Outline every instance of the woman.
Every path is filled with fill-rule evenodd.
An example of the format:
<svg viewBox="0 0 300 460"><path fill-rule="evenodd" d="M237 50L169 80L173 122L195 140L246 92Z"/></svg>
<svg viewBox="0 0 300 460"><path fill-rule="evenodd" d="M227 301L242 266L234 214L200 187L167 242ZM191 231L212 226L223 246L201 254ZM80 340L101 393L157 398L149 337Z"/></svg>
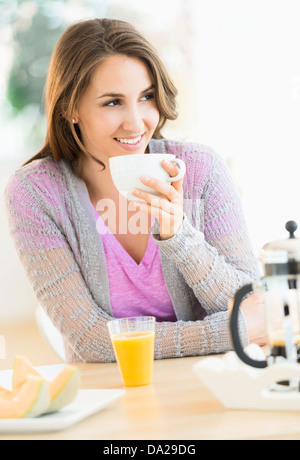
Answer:
<svg viewBox="0 0 300 460"><path fill-rule="evenodd" d="M47 133L45 144L41 151L14 174L5 190L11 233L19 254L39 301L63 337L68 361L110 362L115 360L106 322L113 317L140 315L153 315L157 317L155 359L223 352L232 348L228 325L228 303L238 288L258 277L255 258L252 252L237 193L223 161L208 147L164 140L161 131L166 121L176 119L176 90L154 49L135 29L125 22L107 19L96 19L82 22L69 27L62 36L52 56L46 87ZM153 154L158 152L172 153L185 161L187 170L184 180L165 185L151 177L147 183L161 194L161 199L151 204L152 195L136 191L136 195L144 200L135 208L119 195L112 182L108 159L113 156L136 153ZM263 308L254 295L244 301L245 320L241 315L240 328L245 342L261 336L261 323L257 319ZM106 200L113 200L120 225L125 214L127 224L134 213L140 213L147 225L139 233L110 228L109 219L106 226L102 204ZM162 164L172 177L179 171L175 165Z"/></svg>

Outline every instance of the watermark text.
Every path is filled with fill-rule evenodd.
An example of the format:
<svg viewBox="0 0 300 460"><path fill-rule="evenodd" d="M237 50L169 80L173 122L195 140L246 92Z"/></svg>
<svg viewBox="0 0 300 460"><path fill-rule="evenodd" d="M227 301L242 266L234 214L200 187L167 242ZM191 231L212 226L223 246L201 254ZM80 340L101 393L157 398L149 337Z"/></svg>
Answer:
<svg viewBox="0 0 300 460"><path fill-rule="evenodd" d="M96 209L99 215L96 224L97 232L102 235L109 233L122 235L129 234L133 235L144 234L148 234L151 226L151 222L150 215L157 218L158 211L163 212L165 217L162 221L162 226L161 230L162 234L170 234L172 229L173 221L173 213L172 204L165 201L164 205L161 210L160 197L154 197L149 204L150 213L146 212L145 209L140 209L139 205L132 201L124 201L124 197L120 197L120 200L117 206L114 200L108 198L102 199L97 202ZM189 219L191 216L193 202L189 199L185 199L183 209ZM152 233L159 234L159 228L152 226ZM165 218L169 213L169 219ZM152 213L151 210L157 211Z"/></svg>

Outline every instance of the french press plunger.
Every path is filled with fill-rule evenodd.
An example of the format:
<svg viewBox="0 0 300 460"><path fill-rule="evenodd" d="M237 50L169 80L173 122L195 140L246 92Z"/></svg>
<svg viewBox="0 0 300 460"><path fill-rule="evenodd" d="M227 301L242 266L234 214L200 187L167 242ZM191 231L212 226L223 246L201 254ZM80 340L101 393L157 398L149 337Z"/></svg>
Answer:
<svg viewBox="0 0 300 460"><path fill-rule="evenodd" d="M264 368L280 359L284 358L291 362L300 362L300 239L295 237L294 233L298 229L295 221L288 221L285 227L289 234L289 238L268 243L263 247L260 258L264 271L264 276L259 282L246 285L239 289L235 295L233 308L231 313L230 326L234 348L238 356L244 363L257 368ZM269 351L269 358L264 361L257 361L246 354L241 343L238 331L238 318L240 305L245 296L254 292L263 294Z"/></svg>

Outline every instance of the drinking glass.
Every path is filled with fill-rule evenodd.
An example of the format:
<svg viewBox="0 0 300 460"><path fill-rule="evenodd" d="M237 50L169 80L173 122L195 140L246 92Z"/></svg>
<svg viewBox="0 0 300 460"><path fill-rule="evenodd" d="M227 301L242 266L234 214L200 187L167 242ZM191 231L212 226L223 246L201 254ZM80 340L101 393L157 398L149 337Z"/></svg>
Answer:
<svg viewBox="0 0 300 460"><path fill-rule="evenodd" d="M154 354L155 328L155 317L146 317L142 316L140 317L118 318L110 321L107 323L114 350L124 384L126 386L138 386L150 384L152 382Z"/></svg>

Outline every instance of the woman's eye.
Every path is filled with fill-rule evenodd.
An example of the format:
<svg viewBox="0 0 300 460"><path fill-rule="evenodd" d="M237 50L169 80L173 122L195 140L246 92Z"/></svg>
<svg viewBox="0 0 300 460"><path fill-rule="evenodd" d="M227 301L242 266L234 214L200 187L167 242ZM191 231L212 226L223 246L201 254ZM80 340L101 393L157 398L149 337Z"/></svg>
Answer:
<svg viewBox="0 0 300 460"><path fill-rule="evenodd" d="M104 106L109 107L114 107L121 104L121 100L119 99L115 99L110 101L109 101L104 104ZM149 93L147 94L146 94L141 97L141 101L148 101L154 99L154 93Z"/></svg>
<svg viewBox="0 0 300 460"><path fill-rule="evenodd" d="M142 100L146 100L145 101L149 100L154 99L154 93L147 93L149 94L145 94L142 98Z"/></svg>
<svg viewBox="0 0 300 460"><path fill-rule="evenodd" d="M113 100L108 102L104 104L106 106L113 107L119 104L120 102L120 100L119 99L115 99Z"/></svg>

